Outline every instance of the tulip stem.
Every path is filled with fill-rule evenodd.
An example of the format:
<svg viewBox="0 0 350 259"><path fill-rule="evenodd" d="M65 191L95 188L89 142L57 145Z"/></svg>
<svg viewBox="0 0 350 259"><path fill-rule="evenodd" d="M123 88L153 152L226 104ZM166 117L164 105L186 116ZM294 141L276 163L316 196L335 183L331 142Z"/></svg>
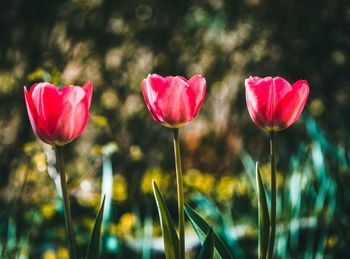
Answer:
<svg viewBox="0 0 350 259"><path fill-rule="evenodd" d="M61 188L64 206L64 212L66 229L68 237L68 245L69 249L70 259L75 259L77 258L75 241L71 213L69 200L67 184L65 175L64 162L63 151L63 147L56 146L55 148L56 150L57 168L59 172L60 176Z"/></svg>
<svg viewBox="0 0 350 259"><path fill-rule="evenodd" d="M271 204L270 225L270 232L268 249L267 254L267 258L270 259L273 257L274 244L275 240L276 224L276 156L276 133L272 131L270 133L270 146L271 168Z"/></svg>
<svg viewBox="0 0 350 259"><path fill-rule="evenodd" d="M185 257L185 237L184 222L185 224L184 215L184 206L183 185L183 181L181 163L180 147L179 142L179 131L176 127L176 129L173 129L173 134L174 152L175 156L176 174L177 185L178 207L178 211L179 233L179 257L180 259L184 259Z"/></svg>

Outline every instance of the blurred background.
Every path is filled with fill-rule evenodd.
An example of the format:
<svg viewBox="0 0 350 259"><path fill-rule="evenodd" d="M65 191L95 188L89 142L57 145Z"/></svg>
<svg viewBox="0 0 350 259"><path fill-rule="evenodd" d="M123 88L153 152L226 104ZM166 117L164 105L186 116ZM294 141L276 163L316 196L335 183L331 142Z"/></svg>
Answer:
<svg viewBox="0 0 350 259"><path fill-rule="evenodd" d="M310 86L310 96L301 119L295 125L277 135L278 166L278 225L275 251L277 258L349 258L350 226L350 156L349 152L350 136L350 55L350 2L345 0L272 1L260 0L180 0L176 1L136 0L53 0L47 1L1 0L0 8L0 258L68 258L65 240L63 206L57 194L57 173L55 169L55 157L51 147L39 142L32 132L25 107L23 88L39 81L48 81L59 85L70 84L81 85L90 80L95 84L90 119L83 135L64 149L71 194L72 211L78 245L82 252L86 247L102 193L107 195L101 258L164 258L159 222L150 180L155 179L166 200L175 223L177 218L175 178L171 131L153 121L144 103L140 88L141 82L150 73L190 76L200 73L207 79L207 96L198 117L180 132L183 162L186 201L212 224L235 258L257 258L257 198L255 190L255 161L259 161L265 184L269 190L268 135L253 126L245 105L244 79L250 76L281 76L292 82L306 78ZM195 258L200 245L187 219L188 258Z"/></svg>

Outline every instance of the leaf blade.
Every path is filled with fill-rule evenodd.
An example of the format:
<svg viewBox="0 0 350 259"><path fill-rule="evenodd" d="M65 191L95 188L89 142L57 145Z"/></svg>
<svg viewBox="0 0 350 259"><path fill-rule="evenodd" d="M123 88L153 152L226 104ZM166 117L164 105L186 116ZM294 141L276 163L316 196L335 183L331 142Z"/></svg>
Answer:
<svg viewBox="0 0 350 259"><path fill-rule="evenodd" d="M211 226L210 228L203 243L200 253L197 259L212 259L214 255L214 242L215 244L214 232Z"/></svg>
<svg viewBox="0 0 350 259"><path fill-rule="evenodd" d="M167 259L175 259L179 258L179 239L169 212L164 199L162 195L157 186L156 182L153 179L152 183L154 195L157 204L158 212L160 220L163 237L165 253Z"/></svg>
<svg viewBox="0 0 350 259"><path fill-rule="evenodd" d="M104 206L105 202L105 198L106 196L104 195L102 203L95 220L89 243L86 258L89 259L95 259L99 258L100 242L101 233L101 229L103 217Z"/></svg>
<svg viewBox="0 0 350 259"><path fill-rule="evenodd" d="M185 202L185 213L186 215L189 219L195 231L201 242L202 243L203 243L206 237L206 232L207 234L210 229L210 227L208 223L194 210L187 204ZM215 240L214 245L214 254L213 258L221 258L226 259L233 258L229 252L225 245L216 233L213 230L214 240Z"/></svg>
<svg viewBox="0 0 350 259"><path fill-rule="evenodd" d="M270 231L270 223L268 207L267 205L265 189L263 184L260 172L258 163L256 163L256 177L258 192L258 205L259 221L258 226L259 224L259 258L266 258L268 247Z"/></svg>

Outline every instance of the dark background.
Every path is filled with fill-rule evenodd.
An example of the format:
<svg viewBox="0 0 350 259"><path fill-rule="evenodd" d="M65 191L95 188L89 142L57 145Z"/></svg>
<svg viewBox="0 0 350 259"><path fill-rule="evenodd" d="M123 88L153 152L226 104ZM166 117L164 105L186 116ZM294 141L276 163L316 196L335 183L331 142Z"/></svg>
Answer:
<svg viewBox="0 0 350 259"><path fill-rule="evenodd" d="M349 228L349 147L350 80L349 65L350 37L350 5L348 1L270 1L256 0L234 1L215 0L197 1L123 1L101 0L49 1L1 0L0 5L0 209L1 254L5 258L15 258L21 254L26 258L62 258L66 256L62 207L56 193L53 168L54 162L51 148L39 142L32 132L25 107L23 88L39 81L49 81L58 85L72 84L81 85L90 79L94 85L93 99L90 111L91 116L84 134L77 140L65 147L68 175L79 246L83 249L87 245L88 235L100 200L101 180L109 169L113 173L112 208L105 230L103 258L125 258L131 255L135 258L163 258L156 245L161 242L157 214L151 191L151 179L156 178L176 220L176 212L174 164L170 130L159 125L152 120L144 103L140 88L141 82L150 72L162 75L182 75L188 78L195 74L201 74L207 79L207 96L198 117L180 132L185 179L186 199L211 220L231 250L239 258L254 258L257 246L256 222L257 218L256 197L247 172L254 161L259 161L266 172L265 180L268 187L268 135L253 126L245 105L244 79L251 75L264 76L282 76L292 83L300 79L309 80L310 96L301 119L294 125L278 134L278 167L280 171L280 188L279 219L282 231L277 242L277 257L290 256L294 258L332 258L336 256L348 256L347 247L350 237L345 230ZM145 237L145 228L153 224L154 244L138 245ZM234 234L222 231L229 223L237 230ZM194 256L198 246L195 240L189 255ZM188 224L188 235L195 235Z"/></svg>

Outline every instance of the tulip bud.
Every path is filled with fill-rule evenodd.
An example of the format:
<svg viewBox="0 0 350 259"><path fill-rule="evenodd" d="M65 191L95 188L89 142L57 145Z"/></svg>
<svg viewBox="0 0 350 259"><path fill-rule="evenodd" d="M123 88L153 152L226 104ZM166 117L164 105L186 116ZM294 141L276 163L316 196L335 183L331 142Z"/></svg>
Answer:
<svg viewBox="0 0 350 259"><path fill-rule="evenodd" d="M92 96L93 86L91 82L86 82L83 87L75 86L65 86L61 89L52 84L43 82L32 85L29 92L24 86L24 92L27 109L32 128L37 137L41 140L49 144L56 146L62 146L72 141L82 133L86 126L89 116L89 109Z"/></svg>
<svg viewBox="0 0 350 259"><path fill-rule="evenodd" d="M150 74L147 78L142 81L142 92L147 106L154 120L163 125L170 128L179 128L184 126L193 120L196 116L204 100L206 89L206 80L200 75L196 75L188 80L181 76L174 76L163 77L156 74Z"/></svg>
<svg viewBox="0 0 350 259"><path fill-rule="evenodd" d="M245 80L246 100L249 113L254 123L263 130L276 132L286 128L293 124L300 116L308 98L309 92L308 82L305 80L300 80L290 85L288 81L280 77L274 77L276 78L268 77L263 78L255 77L251 77Z"/></svg>

